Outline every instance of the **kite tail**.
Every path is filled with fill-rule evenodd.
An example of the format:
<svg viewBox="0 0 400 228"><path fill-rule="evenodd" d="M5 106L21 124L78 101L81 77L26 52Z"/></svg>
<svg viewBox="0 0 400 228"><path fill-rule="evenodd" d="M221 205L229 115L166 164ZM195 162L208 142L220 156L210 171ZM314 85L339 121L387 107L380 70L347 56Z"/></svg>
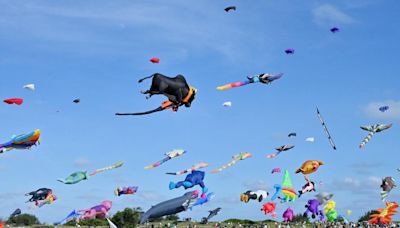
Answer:
<svg viewBox="0 0 400 228"><path fill-rule="evenodd" d="M384 203L385 202L388 195L388 192L386 191L381 191L380 195L381 193L381 199Z"/></svg>
<svg viewBox="0 0 400 228"><path fill-rule="evenodd" d="M360 144L359 147L361 149L369 142L375 133L376 132L370 132L363 140Z"/></svg>
<svg viewBox="0 0 400 228"><path fill-rule="evenodd" d="M232 161L227 164L216 170L213 170L212 173L216 173L220 172L225 169L235 164L236 162L236 160L234 160Z"/></svg>
<svg viewBox="0 0 400 228"><path fill-rule="evenodd" d="M92 176L98 173L110 170L121 167L123 164L123 162L119 161L121 162L118 162L113 165L99 169L95 170L94 172L89 175L90 176Z"/></svg>
<svg viewBox="0 0 400 228"><path fill-rule="evenodd" d="M233 88L242 86L252 83L250 80L246 80L248 81L239 82L228 84L222 86L218 86L217 89L218 90L225 90Z"/></svg>
<svg viewBox="0 0 400 228"><path fill-rule="evenodd" d="M175 172L169 172L165 174L174 175L181 175L189 172L193 170L191 169L186 169L188 170L183 170Z"/></svg>
<svg viewBox="0 0 400 228"><path fill-rule="evenodd" d="M147 79L151 78L155 75L154 74L143 78L139 80L138 79L138 83L140 83Z"/></svg>
<svg viewBox="0 0 400 228"><path fill-rule="evenodd" d="M162 160L159 161L152 165L147 166L143 169L148 169L157 167L169 160L171 159L171 158L167 156L167 157Z"/></svg>
<svg viewBox="0 0 400 228"><path fill-rule="evenodd" d="M63 179L58 179L56 180L62 183L65 183L65 180Z"/></svg>
<svg viewBox="0 0 400 228"><path fill-rule="evenodd" d="M279 153L276 153L268 155L265 157L269 158L273 158L277 156L278 154Z"/></svg>

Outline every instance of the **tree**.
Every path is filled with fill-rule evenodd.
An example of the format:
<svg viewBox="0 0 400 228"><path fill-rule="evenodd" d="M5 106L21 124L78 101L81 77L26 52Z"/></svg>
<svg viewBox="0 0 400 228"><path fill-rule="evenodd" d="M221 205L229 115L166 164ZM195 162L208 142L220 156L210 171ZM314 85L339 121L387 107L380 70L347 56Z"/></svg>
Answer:
<svg viewBox="0 0 400 228"><path fill-rule="evenodd" d="M143 213L142 209L139 207L135 208L126 208L122 211L118 211L111 219L114 224L118 227L135 228L139 222L140 218Z"/></svg>
<svg viewBox="0 0 400 228"><path fill-rule="evenodd" d="M7 224L15 224L21 226L19 225L29 226L33 225L40 224L40 223L37 217L33 215L29 214L21 214L16 216L15 216L11 218L7 221Z"/></svg>
<svg viewBox="0 0 400 228"><path fill-rule="evenodd" d="M78 224L82 226L108 226L108 224L107 220L103 219L87 219L83 220L80 220ZM64 225L70 226L74 226L76 225L76 221L74 220L72 220L68 222Z"/></svg>
<svg viewBox="0 0 400 228"><path fill-rule="evenodd" d="M370 219L370 215L378 213L378 212L374 210L370 210L372 211L369 211L362 216L358 219L358 222L368 221Z"/></svg>
<svg viewBox="0 0 400 228"><path fill-rule="evenodd" d="M179 216L176 214L172 214L174 215L169 215L165 217L165 220L169 221L176 222L179 220Z"/></svg>
<svg viewBox="0 0 400 228"><path fill-rule="evenodd" d="M308 217L303 215L304 214L298 214L294 216L292 222L296 222L294 223L301 222L305 222L309 223L309 219Z"/></svg>

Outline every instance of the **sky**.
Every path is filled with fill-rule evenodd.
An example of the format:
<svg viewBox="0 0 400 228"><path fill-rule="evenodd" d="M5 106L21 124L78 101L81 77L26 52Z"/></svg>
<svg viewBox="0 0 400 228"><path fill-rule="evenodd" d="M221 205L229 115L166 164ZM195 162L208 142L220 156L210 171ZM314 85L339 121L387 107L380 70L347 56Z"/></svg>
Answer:
<svg viewBox="0 0 400 228"><path fill-rule="evenodd" d="M112 214L126 207L140 207L146 210L158 203L184 194L184 189L168 190L169 182L183 180L185 176L171 176L164 174L187 168L201 161L207 162L205 182L210 192L217 194L211 202L180 214L181 218L191 217L198 220L208 215L207 211L221 206L222 210L215 220L234 218L261 220L271 218L260 211L261 204L257 202L241 203L239 195L248 190L264 189L273 194L272 186L282 181L282 174L270 174L273 167L289 170L295 188L300 189L305 183L303 176L294 172L304 161L316 159L326 163L309 177L317 183L317 193L324 191L334 193L338 214L344 215L348 208L354 212L348 219L355 220L368 210L383 207L379 192L382 178L390 175L397 179L400 112L400 86L398 57L400 36L398 15L400 5L396 0L274 1L263 0L245 1L182 0L110 1L97 0L81 1L14 1L0 0L0 98L22 97L25 101L21 106L0 104L0 143L9 141L12 136L41 129L41 144L29 150L15 150L0 155L0 202L0 218L6 218L17 208L35 215L43 222L52 223L60 220L74 209L88 208L108 199L113 201ZM183 107L176 113L166 111L145 116L115 116L114 113L144 111L158 107L165 97L155 96L148 100L139 92L150 87L150 79L140 84L136 80L157 72L170 76L182 74L198 93L190 108ZM92 170L113 164L118 161L125 161L124 167L103 173L75 185L64 185L56 180L79 170ZM225 91L215 90L217 86L243 80L249 75L284 72L283 77L269 85L253 84ZM30 207L24 194L42 187L51 188L58 197L57 201L38 209ZM376 135L361 151L358 146L367 133L358 126L377 123L394 123L392 128ZM176 148L184 148L188 153L148 171L142 168L163 158L164 153ZM278 219L289 205L297 213L303 213L305 204L315 193L307 193L294 203L277 204ZM232 155L243 151L251 152L253 156L217 174L209 172L230 161ZM316 114L316 107L320 109L337 147L336 151L331 148ZM137 195L116 197L113 192L118 186L140 186ZM271 160L264 156L273 153L275 147L292 143L296 147ZM400 194L397 188L389 196L389 200L398 201ZM35 83L36 91L25 90L22 85ZM238 10L227 13L222 9L234 4ZM295 55L284 54L285 48L295 48ZM148 62L151 57L161 58L159 65ZM391 107L382 114L378 109L382 104ZM340 32L333 34L328 29L339 26ZM232 107L222 107L224 101L232 101ZM297 132L297 138L287 138L289 132ZM306 137L315 137L315 143L305 142ZM71 102L77 98L82 101L78 104Z"/></svg>

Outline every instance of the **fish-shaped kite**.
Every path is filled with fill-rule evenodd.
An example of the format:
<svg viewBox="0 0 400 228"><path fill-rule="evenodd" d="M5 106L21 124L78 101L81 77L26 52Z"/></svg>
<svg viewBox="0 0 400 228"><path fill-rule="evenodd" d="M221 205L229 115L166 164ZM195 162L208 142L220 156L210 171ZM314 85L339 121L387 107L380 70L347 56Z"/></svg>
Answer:
<svg viewBox="0 0 400 228"><path fill-rule="evenodd" d="M5 99L4 102L8 104L13 104L20 105L22 104L24 100L21 98L7 98L9 99Z"/></svg>
<svg viewBox="0 0 400 228"><path fill-rule="evenodd" d="M3 144L0 144L0 153L6 152L11 150L14 149L30 149L33 145L37 145L40 141L40 130L38 129L30 133L12 137L11 141L8 142Z"/></svg>
<svg viewBox="0 0 400 228"><path fill-rule="evenodd" d="M334 142L326 125L323 118L322 117L320 113L318 107L317 109L317 115L321 123L328 138L330 144L334 150L336 150L336 146Z"/></svg>
<svg viewBox="0 0 400 228"><path fill-rule="evenodd" d="M233 83L217 87L217 90L225 90L237 87L243 86L248 84L260 82L264 84L269 84L275 80L279 79L282 77L283 73L275 74L270 74L264 73L254 76L248 76L246 81Z"/></svg>
<svg viewBox="0 0 400 228"><path fill-rule="evenodd" d="M278 152L265 156L268 158L273 158L280 154L281 152L289 150L295 147L293 146L295 145L285 145L275 148Z"/></svg>
<svg viewBox="0 0 400 228"><path fill-rule="evenodd" d="M220 172L225 169L233 165L237 162L241 160L244 160L250 157L252 157L252 154L247 152L242 152L238 154L237 154L232 157L233 160L227 164L218 169L212 171L211 173L216 173Z"/></svg>
<svg viewBox="0 0 400 228"><path fill-rule="evenodd" d="M360 144L359 147L360 149L364 147L371 139L375 133L378 133L384 130L388 129L392 127L392 124L373 124L375 125L362 126L360 127L361 129L369 132L368 134L363 140Z"/></svg>
<svg viewBox="0 0 400 228"><path fill-rule="evenodd" d="M58 179L58 181L63 183L66 184L75 184L83 180L87 180L88 178L87 172L85 171L78 171L73 173L66 178L64 179Z"/></svg>
<svg viewBox="0 0 400 228"><path fill-rule="evenodd" d="M149 169L157 167L169 160L174 159L172 158L178 157L186 153L186 151L182 149L175 149L175 150L165 153L166 157L163 159L157 162L152 165L147 166L143 169Z"/></svg>
<svg viewBox="0 0 400 228"><path fill-rule="evenodd" d="M97 174L98 173L114 169L121 167L124 163L125 162L120 161L110 166L105 167L100 169L95 170L94 172L89 175L89 176L93 176Z"/></svg>
<svg viewBox="0 0 400 228"><path fill-rule="evenodd" d="M196 170L207 167L208 165L208 163L203 162L199 162L201 163L198 163L192 166L191 168L175 172L169 172L165 174L174 175L181 175Z"/></svg>

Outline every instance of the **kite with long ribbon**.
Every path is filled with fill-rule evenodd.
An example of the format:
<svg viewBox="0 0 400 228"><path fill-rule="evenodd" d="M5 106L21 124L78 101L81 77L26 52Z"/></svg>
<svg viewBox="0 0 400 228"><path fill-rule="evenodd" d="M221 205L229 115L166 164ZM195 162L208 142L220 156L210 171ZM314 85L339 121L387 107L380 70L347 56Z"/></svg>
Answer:
<svg viewBox="0 0 400 228"><path fill-rule="evenodd" d="M260 82L265 84L269 84L273 81L278 79L282 77L283 73L275 74L270 74L264 73L254 76L248 76L246 81L232 83L217 87L217 90L225 90L237 87L243 86L248 84Z"/></svg>
<svg viewBox="0 0 400 228"><path fill-rule="evenodd" d="M182 149L178 149L165 153L166 157L159 161L151 165L145 167L144 169L149 169L154 168L159 166L167 161L176 157L178 157L186 153L186 151Z"/></svg>
<svg viewBox="0 0 400 228"><path fill-rule="evenodd" d="M98 173L114 169L121 167L124 163L125 162L120 161L110 166L105 167L100 169L95 170L94 172L89 175L89 176L93 176L97 174Z"/></svg>
<svg viewBox="0 0 400 228"><path fill-rule="evenodd" d="M172 102L167 100L162 103L162 105L155 109L143 112L131 113L117 113L114 115L144 115L162 111L172 108L175 113L177 110L174 106L176 105Z"/></svg>
<svg viewBox="0 0 400 228"><path fill-rule="evenodd" d="M392 127L392 124L374 124L376 125L362 126L360 127L361 129L369 132L368 134L363 140L360 144L359 147L360 149L364 147L371 139L375 133L378 133L384 130L388 129Z"/></svg>
<svg viewBox="0 0 400 228"><path fill-rule="evenodd" d="M318 108L317 109L317 115L321 123L328 138L330 144L334 150L336 150L336 146L334 142L326 125L324 120L321 115Z"/></svg>
<svg viewBox="0 0 400 228"><path fill-rule="evenodd" d="M232 157L233 160L227 164L218 169L212 171L212 173L216 173L220 172L225 169L233 165L239 161L242 160L246 159L252 156L252 154L247 152L242 152L238 154L237 154Z"/></svg>

